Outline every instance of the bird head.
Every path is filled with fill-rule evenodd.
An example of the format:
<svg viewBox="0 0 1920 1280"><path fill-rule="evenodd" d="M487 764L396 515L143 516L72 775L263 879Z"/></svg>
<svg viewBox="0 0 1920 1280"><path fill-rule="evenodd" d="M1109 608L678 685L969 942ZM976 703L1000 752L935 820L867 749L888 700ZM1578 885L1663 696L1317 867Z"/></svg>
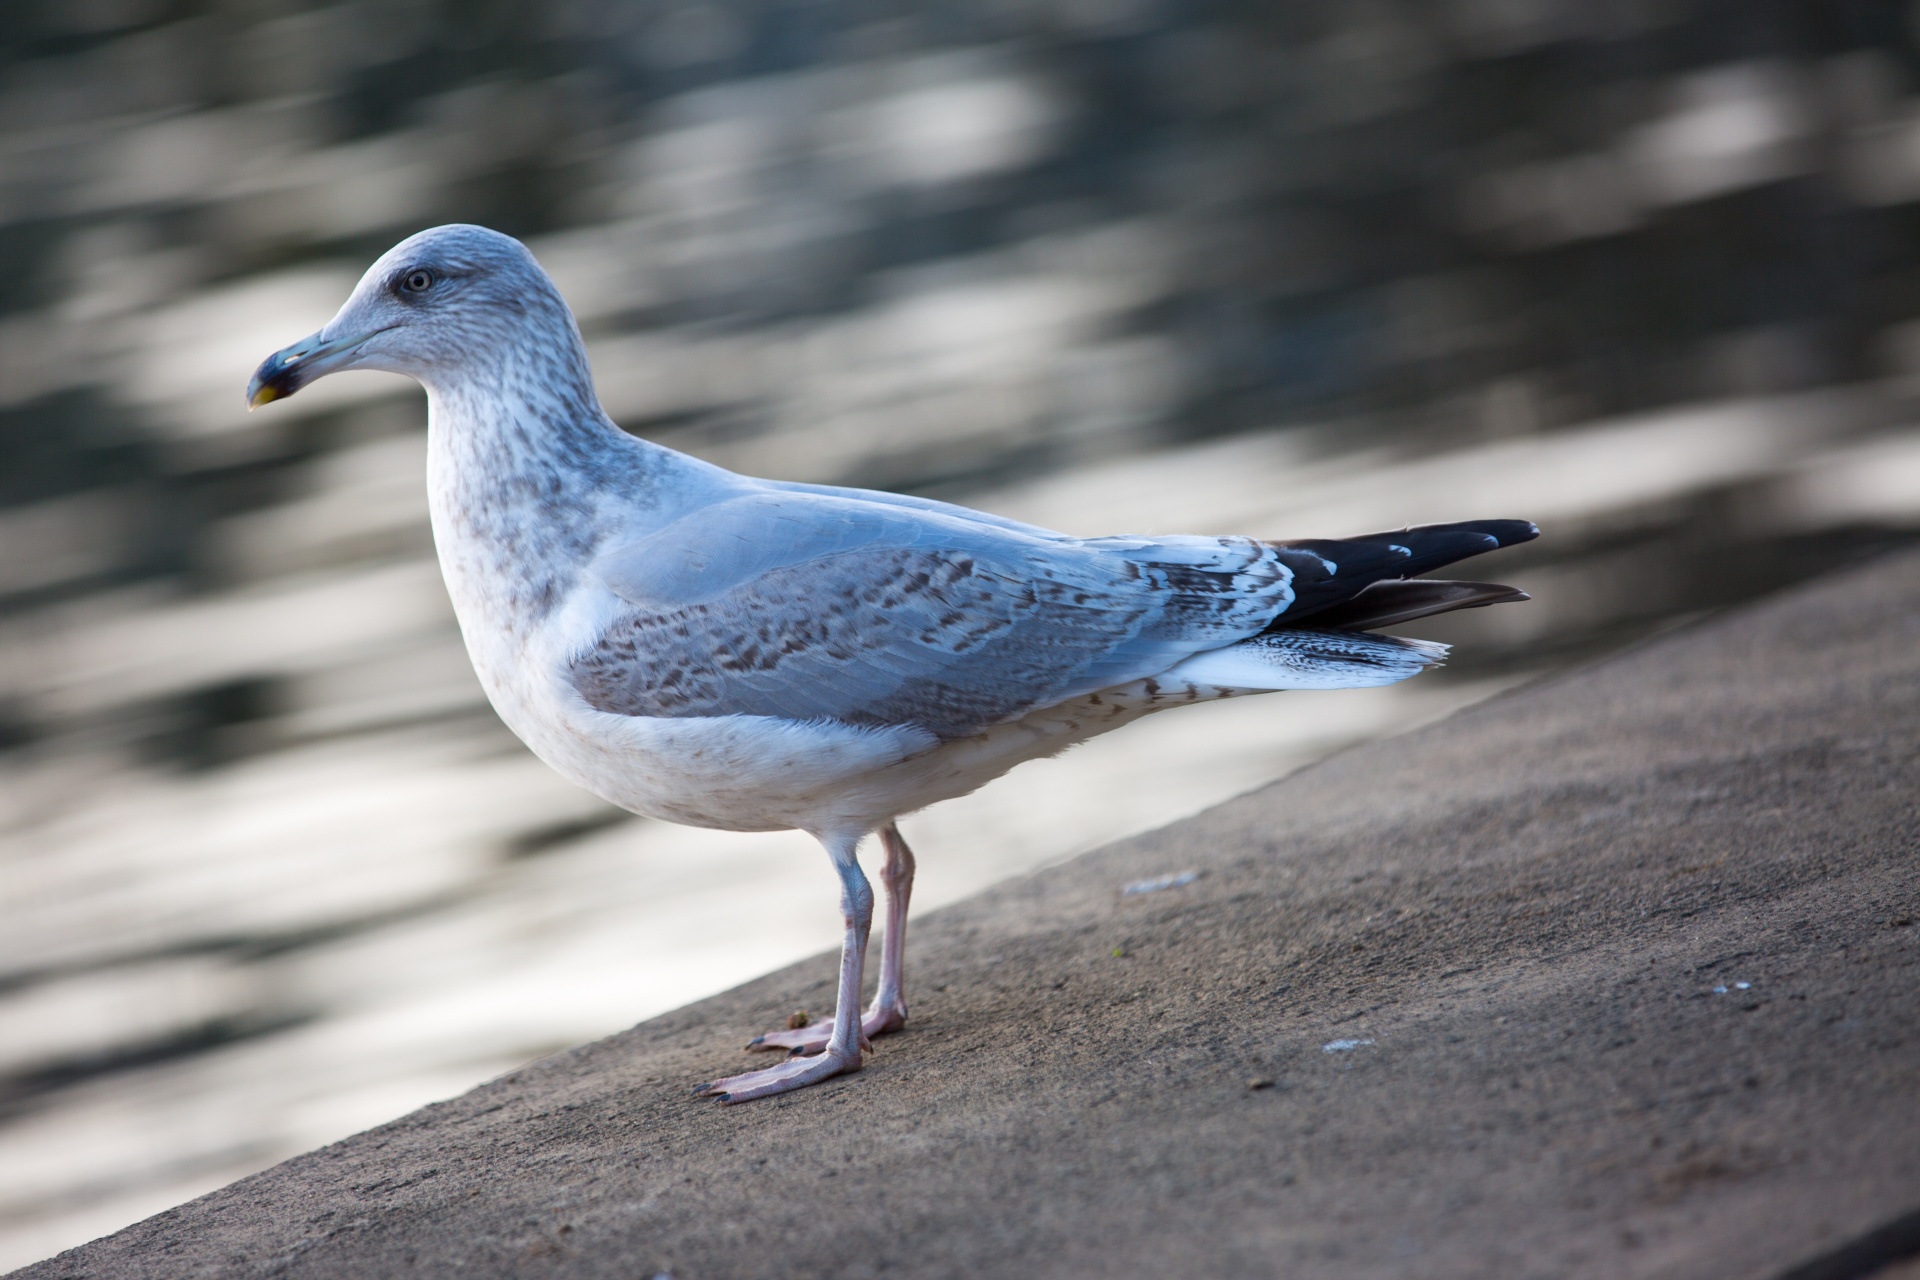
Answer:
<svg viewBox="0 0 1920 1280"><path fill-rule="evenodd" d="M393 247L369 268L345 303L325 328L269 356L254 373L246 392L250 409L287 397L329 373L350 369L380 370L408 375L428 385L485 369L529 330L556 325L577 344L577 331L558 291L527 249L517 239L482 227L455 223L421 232Z"/></svg>

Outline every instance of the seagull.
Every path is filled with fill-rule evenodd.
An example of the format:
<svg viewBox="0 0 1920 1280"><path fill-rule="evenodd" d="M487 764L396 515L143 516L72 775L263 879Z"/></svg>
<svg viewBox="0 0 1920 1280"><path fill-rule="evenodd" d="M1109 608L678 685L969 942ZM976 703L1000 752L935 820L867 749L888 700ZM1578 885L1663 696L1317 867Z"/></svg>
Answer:
<svg viewBox="0 0 1920 1280"><path fill-rule="evenodd" d="M900 816L972 791L1009 770L1164 709L1257 692L1384 686L1439 664L1447 646L1371 632L1432 614L1528 598L1507 585L1425 579L1443 565L1538 536L1529 521L1484 520L1333 539L1179 536L1074 537L958 505L886 492L745 477L626 433L600 407L578 325L556 286L520 241L477 225L445 225L413 235L376 260L326 327L265 359L247 387L249 407L264 406L338 370L382 370L415 378L428 392L428 501L438 558L474 670L499 716L537 756L574 782L627 811L680 823L736 831L803 830L820 841L838 874L844 929L834 1014L756 1038L748 1048L787 1051L779 1064L703 1083L695 1092L732 1104L787 1092L860 1068L872 1038L905 1025L904 938L915 860L896 823ZM878 833L887 909L876 997L863 1014L860 1001L874 898L856 850Z"/></svg>

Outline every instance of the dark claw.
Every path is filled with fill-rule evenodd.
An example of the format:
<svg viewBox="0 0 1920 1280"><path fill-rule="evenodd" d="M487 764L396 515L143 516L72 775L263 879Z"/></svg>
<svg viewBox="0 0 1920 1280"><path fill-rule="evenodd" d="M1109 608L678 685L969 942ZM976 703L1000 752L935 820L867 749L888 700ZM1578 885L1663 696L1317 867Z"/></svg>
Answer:
<svg viewBox="0 0 1920 1280"><path fill-rule="evenodd" d="M692 1096L700 1096L713 1088L714 1082L708 1082L695 1086L692 1092Z"/></svg>
<svg viewBox="0 0 1920 1280"><path fill-rule="evenodd" d="M761 1035L749 1042L745 1049L750 1050L764 1043L766 1038L765 1035Z"/></svg>
<svg viewBox="0 0 1920 1280"><path fill-rule="evenodd" d="M731 1093L722 1093L715 1096L718 1101L722 1103L727 1103L731 1101L732 1097Z"/></svg>

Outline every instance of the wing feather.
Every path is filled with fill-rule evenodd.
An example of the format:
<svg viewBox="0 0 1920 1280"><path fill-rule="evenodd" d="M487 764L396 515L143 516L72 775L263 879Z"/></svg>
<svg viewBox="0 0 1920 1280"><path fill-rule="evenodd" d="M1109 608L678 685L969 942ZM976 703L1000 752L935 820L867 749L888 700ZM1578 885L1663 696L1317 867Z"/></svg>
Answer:
<svg viewBox="0 0 1920 1280"><path fill-rule="evenodd" d="M1006 522L969 520L961 508L866 501L855 491L801 491L790 487L745 491L611 549L594 562L594 573L626 606L572 667L573 682L591 705L616 714L660 716L762 715L866 724L916 724L943 738L962 737L1040 706L1162 672L1190 655L1258 633L1291 599L1292 572L1273 547L1247 538L1075 539Z"/></svg>

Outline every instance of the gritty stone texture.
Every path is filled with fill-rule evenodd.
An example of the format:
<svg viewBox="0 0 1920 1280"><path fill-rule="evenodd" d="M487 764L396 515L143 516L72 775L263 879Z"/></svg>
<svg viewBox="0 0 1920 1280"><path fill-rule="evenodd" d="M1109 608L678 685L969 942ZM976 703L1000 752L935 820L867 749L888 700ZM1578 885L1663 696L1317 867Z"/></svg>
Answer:
<svg viewBox="0 0 1920 1280"><path fill-rule="evenodd" d="M1651 1277L1865 1276L1920 1247L1920 840L1920 556L1903 556L1702 625L1396 740L1357 750L1200 816L1017 881L917 922L910 962L912 1029L882 1042L867 1071L792 1095L732 1108L687 1096L690 1084L749 1065L745 1039L831 997L832 959L819 957L287 1163L18 1274L29 1277L654 1277L938 1276ZM1122 886L1191 868L1190 884L1125 897Z"/></svg>

